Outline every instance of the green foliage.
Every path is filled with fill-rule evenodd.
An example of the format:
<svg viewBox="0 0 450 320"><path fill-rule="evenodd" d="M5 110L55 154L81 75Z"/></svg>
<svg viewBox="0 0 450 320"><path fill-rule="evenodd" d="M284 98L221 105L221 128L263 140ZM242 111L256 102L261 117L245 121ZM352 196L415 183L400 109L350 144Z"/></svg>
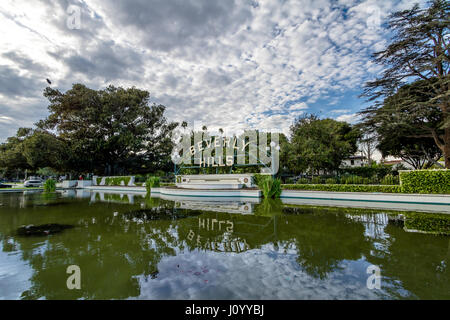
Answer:
<svg viewBox="0 0 450 320"><path fill-rule="evenodd" d="M386 175L380 182L380 184L385 185L398 185L399 183L399 176L395 176L388 174L390 175Z"/></svg>
<svg viewBox="0 0 450 320"><path fill-rule="evenodd" d="M127 186L130 181L131 177L129 176L120 176L116 177L106 177L105 180L105 185L110 186L121 186L123 181L123 185ZM100 179L101 182L101 178L98 178L97 179L98 184Z"/></svg>
<svg viewBox="0 0 450 320"><path fill-rule="evenodd" d="M255 174L253 177L253 183L257 185L260 190L262 191L264 198L277 198L280 196L281 192L281 180L279 179L274 179L272 176L268 175Z"/></svg>
<svg viewBox="0 0 450 320"><path fill-rule="evenodd" d="M345 175L340 177L330 177L325 179L320 177L314 177L310 180L306 178L301 178L297 180L297 184L347 184L351 185L355 184L362 185L380 184L385 185L399 185L399 176L388 175L384 178L380 180L375 176L371 178L358 176L354 175Z"/></svg>
<svg viewBox="0 0 450 320"><path fill-rule="evenodd" d="M160 169L169 170L173 167L169 156L173 146L172 133L177 124L168 122L164 116L165 107L161 105L150 105L150 95L148 91L133 88L125 88L110 86L102 90L93 90L81 84L75 84L66 93L49 87L44 90L44 95L49 101L49 116L37 124L40 129L59 132L58 137L66 142L70 156L64 167L69 171L88 172L114 174L118 172L146 172Z"/></svg>
<svg viewBox="0 0 450 320"><path fill-rule="evenodd" d="M100 184L102 180L102 178L101 177L97 177L96 180L97 185L101 185Z"/></svg>
<svg viewBox="0 0 450 320"><path fill-rule="evenodd" d="M382 178L388 174L392 174L393 170L392 171L392 166L381 164L375 164L375 163L369 166L341 168L339 171L343 174L354 175L371 178L374 177Z"/></svg>
<svg viewBox="0 0 450 320"><path fill-rule="evenodd" d="M320 177L316 176L315 176L311 179L311 183L314 184L320 184L322 183L322 179Z"/></svg>
<svg viewBox="0 0 450 320"><path fill-rule="evenodd" d="M377 79L368 81L365 86L364 95L375 103L362 112L369 130L381 131L376 133L381 137L381 148L390 153L404 156L415 161L415 168L420 168L424 158L435 158L436 154L443 152L446 166L450 169L450 118L448 92L449 70L448 65L450 52L450 48L446 40L449 35L449 18L450 9L449 2L445 0L433 0L428 2L428 6L422 9L417 3L409 9L396 12L390 15L386 25L392 36L391 40L387 47L374 53L373 58L375 63L382 66L384 70ZM378 112L380 106L384 110ZM423 160L417 161L418 157Z"/></svg>
<svg viewBox="0 0 450 320"><path fill-rule="evenodd" d="M263 182L268 176L257 173L252 176L252 184L256 185L257 186L261 188L259 189L263 189L261 187Z"/></svg>
<svg viewBox="0 0 450 320"><path fill-rule="evenodd" d="M400 177L402 189L407 193L427 193L446 194L450 194L450 170L427 170L405 171L400 172Z"/></svg>
<svg viewBox="0 0 450 320"><path fill-rule="evenodd" d="M288 166L291 171L295 173L301 173L311 169L313 173L319 170L337 170L341 164L343 159L353 154L357 149L357 141L359 137L359 130L353 130L352 126L345 122L340 122L333 119L320 119L314 115L307 115L298 118L290 130L292 137L288 155Z"/></svg>
<svg viewBox="0 0 450 320"><path fill-rule="evenodd" d="M37 170L40 168L47 168L47 171L53 169L58 170L62 168L67 158L67 144L53 134L40 129L34 130L30 128L19 128L15 136L7 138L6 142L0 145L0 167L10 170L20 169Z"/></svg>
<svg viewBox="0 0 450 320"><path fill-rule="evenodd" d="M374 192L397 193L403 192L400 186L374 185L360 185L332 184L292 184L290 185L286 184L281 186L283 190L300 190L323 191L350 192Z"/></svg>
<svg viewBox="0 0 450 320"><path fill-rule="evenodd" d="M44 183L44 191L47 192L55 192L56 190L56 184L55 180L51 179L47 179Z"/></svg>
<svg viewBox="0 0 450 320"><path fill-rule="evenodd" d="M149 193L151 192L151 188L156 188L160 187L160 177L152 176L147 179L145 183L146 185L147 193Z"/></svg>
<svg viewBox="0 0 450 320"><path fill-rule="evenodd" d="M268 177L263 181L262 186L262 191L264 198L268 199L271 198L277 198L280 196L281 192L281 180L279 179L273 179L272 177Z"/></svg>
<svg viewBox="0 0 450 320"><path fill-rule="evenodd" d="M37 175L42 176L54 176L58 175L58 172L49 167L42 167L44 168L40 168L36 171Z"/></svg>
<svg viewBox="0 0 450 320"><path fill-rule="evenodd" d="M344 184L363 184L363 178L359 176L351 175L349 176L345 176L341 178L341 183Z"/></svg>

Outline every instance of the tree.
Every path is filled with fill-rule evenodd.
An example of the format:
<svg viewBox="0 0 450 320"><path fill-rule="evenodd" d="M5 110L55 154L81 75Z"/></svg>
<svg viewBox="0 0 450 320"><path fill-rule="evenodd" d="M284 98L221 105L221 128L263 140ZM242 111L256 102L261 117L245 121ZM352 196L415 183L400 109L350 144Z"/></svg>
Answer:
<svg viewBox="0 0 450 320"><path fill-rule="evenodd" d="M366 135L362 135L359 141L359 146L363 155L367 158L368 162L369 165L373 162L372 158L374 153L376 149L376 140L375 136L364 134Z"/></svg>
<svg viewBox="0 0 450 320"><path fill-rule="evenodd" d="M448 1L440 0L433 0L428 8L422 10L417 4L408 10L400 11L392 14L389 19L388 25L393 34L391 42L385 50L374 53L373 57L375 62L385 67L380 77L373 81L367 81L363 95L375 104L365 111L371 112L384 104L378 99L392 96L404 85L419 80L423 81L415 89L420 90L424 99L419 101L413 99L418 95L404 96L402 102L403 111L409 114L410 124L421 131L420 138L431 138L444 156L446 168L450 168L450 144L449 65L450 60L449 45L449 17L450 5ZM435 112L437 107L441 121L428 125L423 125L422 117L423 113Z"/></svg>
<svg viewBox="0 0 450 320"><path fill-rule="evenodd" d="M92 90L81 84L74 84L72 88L64 93L49 87L45 89L44 94L50 101L49 109L50 115L36 125L40 128L47 130L55 130L60 138L66 142L70 153L68 168L80 172L92 172L100 174L120 174L131 171L137 173L168 169L171 165L170 154L173 146L171 138L173 130L179 124L167 122L164 116L165 107L161 105L155 105L149 106L149 92L132 87L127 89L111 86L103 90Z"/></svg>
<svg viewBox="0 0 450 320"><path fill-rule="evenodd" d="M34 130L30 128L19 128L17 132L16 136L8 138L6 142L0 146L0 167L6 168L10 170L19 169L28 169L34 171L44 167L49 167L58 170L64 167L67 160L66 146L64 142L53 134L39 129Z"/></svg>
<svg viewBox="0 0 450 320"><path fill-rule="evenodd" d="M26 136L30 134L31 128L19 128L17 132L16 136L9 137L6 141L0 145L0 167L3 168L6 175L11 175L12 172L18 169L31 169L26 159L23 154L22 149L22 143Z"/></svg>
<svg viewBox="0 0 450 320"><path fill-rule="evenodd" d="M429 103L428 107L424 108L420 104L429 100L430 91L426 82L421 79L413 83L405 85L398 90L395 94L390 96L385 99L382 106L374 108L369 108L364 111L365 119L359 126L364 128L364 130L367 134L374 135L378 141L377 147L381 152L383 156L393 156L401 158L415 168L418 169L434 164L441 166L437 161L442 155L442 151L438 147L432 137L429 136L429 132L438 126L443 121L441 112L437 103L433 104ZM417 110L411 113L411 104L418 104Z"/></svg>
<svg viewBox="0 0 450 320"><path fill-rule="evenodd" d="M288 165L293 172L300 173L310 170L317 172L320 170L330 171L337 170L341 164L343 159L353 154L357 151L357 142L359 138L359 130L355 130L347 122L340 122L333 119L320 119L315 115L304 115L296 120L293 126L291 126L291 134L290 157L288 160Z"/></svg>

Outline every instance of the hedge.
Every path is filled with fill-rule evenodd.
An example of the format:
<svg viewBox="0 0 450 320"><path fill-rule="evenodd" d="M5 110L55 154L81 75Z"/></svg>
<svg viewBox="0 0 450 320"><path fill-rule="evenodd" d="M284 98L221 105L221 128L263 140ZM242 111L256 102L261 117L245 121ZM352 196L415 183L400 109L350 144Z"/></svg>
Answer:
<svg viewBox="0 0 450 320"><path fill-rule="evenodd" d="M401 186L395 185L356 185L334 184L286 184L282 185L282 189L287 190L301 190L324 191L351 192L373 192L396 193L401 193L402 191Z"/></svg>
<svg viewBox="0 0 450 320"><path fill-rule="evenodd" d="M400 171L400 177L401 185L403 192L408 193L425 193L448 194L450 193L450 170L446 169L440 170L424 170L404 171Z"/></svg>
<svg viewBox="0 0 450 320"><path fill-rule="evenodd" d="M117 177L106 177L105 180L105 185L110 186L120 186L123 180L125 186L127 186L130 181L131 177L129 176L119 176Z"/></svg>

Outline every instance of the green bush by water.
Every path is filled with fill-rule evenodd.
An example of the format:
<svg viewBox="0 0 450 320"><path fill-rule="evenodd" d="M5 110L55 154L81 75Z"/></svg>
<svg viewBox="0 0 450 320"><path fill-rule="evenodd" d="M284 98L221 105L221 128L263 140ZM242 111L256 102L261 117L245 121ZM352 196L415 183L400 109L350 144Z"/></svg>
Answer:
<svg viewBox="0 0 450 320"><path fill-rule="evenodd" d="M145 183L146 185L147 192L149 193L151 192L151 188L155 188L160 187L160 178L158 177L152 176L147 179Z"/></svg>
<svg viewBox="0 0 450 320"><path fill-rule="evenodd" d="M338 177L323 177L315 176L310 179L306 178L299 178L296 183L299 184L332 184L363 185L399 185L399 177L391 174L386 175L384 178L380 179L376 176L371 177L367 177L355 175L347 175L349 174Z"/></svg>
<svg viewBox="0 0 450 320"><path fill-rule="evenodd" d="M264 198L268 199L269 198L278 198L281 194L281 180L279 179L274 179L272 176L268 175L255 174L253 177L253 183L257 185L260 190L262 191Z"/></svg>
<svg viewBox="0 0 450 320"><path fill-rule="evenodd" d="M446 169L440 170L422 170L408 171L400 172L400 177L402 188L405 193L427 193L446 194L450 194L450 170Z"/></svg>
<svg viewBox="0 0 450 320"><path fill-rule="evenodd" d="M124 185L127 186L131 179L131 177L129 176L119 176L117 177L106 177L105 180L105 185L112 186L118 186L122 185L122 181Z"/></svg>
<svg viewBox="0 0 450 320"><path fill-rule="evenodd" d="M56 181L52 179L49 179L44 182L44 191L47 192L55 192L56 190Z"/></svg>

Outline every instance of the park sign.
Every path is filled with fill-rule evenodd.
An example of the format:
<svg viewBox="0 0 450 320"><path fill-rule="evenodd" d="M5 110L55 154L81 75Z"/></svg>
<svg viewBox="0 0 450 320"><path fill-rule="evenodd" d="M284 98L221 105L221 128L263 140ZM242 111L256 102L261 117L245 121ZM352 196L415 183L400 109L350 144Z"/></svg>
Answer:
<svg viewBox="0 0 450 320"><path fill-rule="evenodd" d="M182 134L172 153L172 160L175 165L187 168L199 168L243 166L261 166L261 173L277 174L279 167L279 133L274 132L270 133L254 130L247 130L238 136L235 135L227 137L222 135L210 135L206 132L195 132L187 134Z"/></svg>

